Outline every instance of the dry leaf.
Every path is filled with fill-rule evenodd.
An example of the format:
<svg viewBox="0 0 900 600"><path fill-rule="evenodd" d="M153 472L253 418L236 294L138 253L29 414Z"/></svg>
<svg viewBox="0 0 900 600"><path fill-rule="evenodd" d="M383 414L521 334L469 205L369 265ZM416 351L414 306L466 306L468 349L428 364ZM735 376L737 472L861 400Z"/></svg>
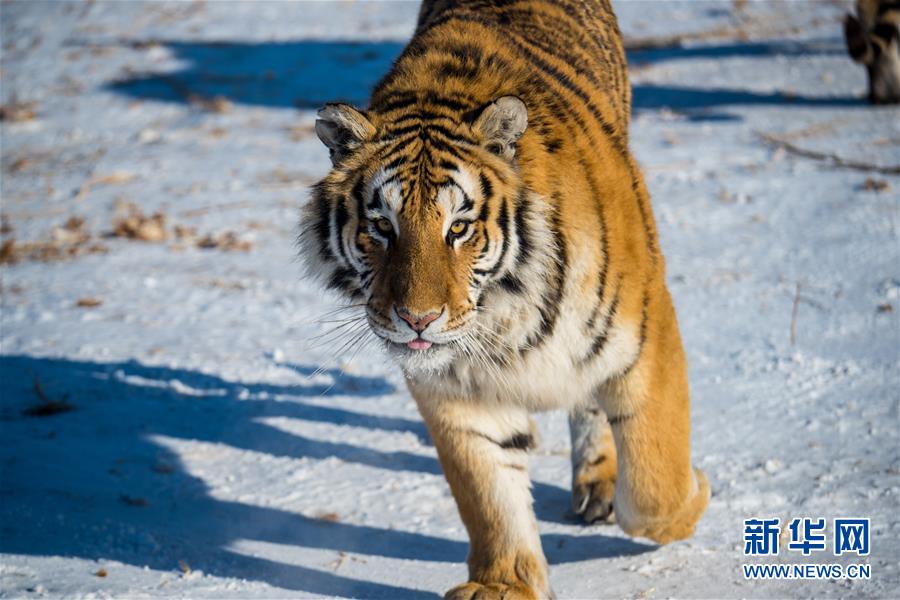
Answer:
<svg viewBox="0 0 900 600"><path fill-rule="evenodd" d="M885 303L877 306L877 313L894 313L894 308L891 303Z"/></svg>
<svg viewBox="0 0 900 600"><path fill-rule="evenodd" d="M246 252L251 250L253 246L251 242L245 240L241 240L235 232L227 231L217 235L209 234L197 241L197 247L205 249L217 249L225 251L241 251Z"/></svg>
<svg viewBox="0 0 900 600"><path fill-rule="evenodd" d="M75 245L85 243L90 237L88 233L83 229L85 221L82 217L72 216L60 227L56 227L51 230L52 241L59 245Z"/></svg>
<svg viewBox="0 0 900 600"><path fill-rule="evenodd" d="M85 221L83 218L75 216L71 216L62 226L63 229L70 231L78 231L82 230L85 223Z"/></svg>
<svg viewBox="0 0 900 600"><path fill-rule="evenodd" d="M10 239L0 244L0 264L15 264L19 259L16 246L16 243L14 239Z"/></svg>
<svg viewBox="0 0 900 600"><path fill-rule="evenodd" d="M97 298L85 297L81 297L77 302L77 307L88 308L93 308L102 305L102 300Z"/></svg>
<svg viewBox="0 0 900 600"><path fill-rule="evenodd" d="M317 514L315 518L320 521L333 522L339 522L340 518L338 514L334 512L328 512L322 513Z"/></svg>
<svg viewBox="0 0 900 600"><path fill-rule="evenodd" d="M17 122L25 122L35 119L37 115L36 110L37 105L33 102L25 102L23 103L12 103L0 106L0 121Z"/></svg>
<svg viewBox="0 0 900 600"><path fill-rule="evenodd" d="M166 240L168 236L165 228L166 218L164 214L159 212L147 217L137 206L131 205L129 214L125 217L114 220L112 236L151 242L158 242Z"/></svg>
<svg viewBox="0 0 900 600"><path fill-rule="evenodd" d="M131 173L118 171L107 175L94 177L83 184L79 189L75 195L74 200L79 200L85 196L90 190L99 185L108 185L123 184L131 181L136 177Z"/></svg>
<svg viewBox="0 0 900 600"><path fill-rule="evenodd" d="M208 112L219 113L225 113L230 112L233 106L232 102L223 96L220 95L210 98L196 94L192 94L188 96L188 102L192 105Z"/></svg>
<svg viewBox="0 0 900 600"><path fill-rule="evenodd" d="M105 568L101 568L96 571L94 575L100 578L106 578L108 574Z"/></svg>
<svg viewBox="0 0 900 600"><path fill-rule="evenodd" d="M93 185L104 185L123 184L131 181L136 177L131 173L119 171L105 176L96 177L91 180Z"/></svg>
<svg viewBox="0 0 900 600"><path fill-rule="evenodd" d="M882 192L890 190L890 185L888 181L868 177L864 182L862 189L866 191Z"/></svg>
<svg viewBox="0 0 900 600"><path fill-rule="evenodd" d="M9 165L9 172L16 173L22 171L28 168L33 162L30 158L26 157L19 157Z"/></svg>
<svg viewBox="0 0 900 600"><path fill-rule="evenodd" d="M196 228L181 225L177 225L174 227L174 231L176 239L186 241L193 241L197 237L197 233Z"/></svg>

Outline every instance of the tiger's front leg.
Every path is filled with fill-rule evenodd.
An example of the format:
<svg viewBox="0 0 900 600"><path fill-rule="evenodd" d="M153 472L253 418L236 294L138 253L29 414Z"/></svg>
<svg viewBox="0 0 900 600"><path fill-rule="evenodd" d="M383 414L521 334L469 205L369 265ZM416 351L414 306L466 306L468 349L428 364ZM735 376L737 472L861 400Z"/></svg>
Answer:
<svg viewBox="0 0 900 600"><path fill-rule="evenodd" d="M527 412L516 409L488 408L471 403L434 397L412 390L435 444L442 467L469 535L470 549L468 558L469 581L447 591L445 598L456 600L479 599L534 600L554 597L549 585L547 562L542 551L532 501L527 463L527 451L535 442Z"/></svg>
<svg viewBox="0 0 900 600"><path fill-rule="evenodd" d="M659 543L666 543L690 537L709 502L710 488L706 475L690 463L690 418L687 368L673 307L667 291L662 288L649 306L646 328L646 337L638 360L626 374L606 383L601 392L606 415L614 436L617 459L617 468L614 503L617 523L630 535L650 538Z"/></svg>

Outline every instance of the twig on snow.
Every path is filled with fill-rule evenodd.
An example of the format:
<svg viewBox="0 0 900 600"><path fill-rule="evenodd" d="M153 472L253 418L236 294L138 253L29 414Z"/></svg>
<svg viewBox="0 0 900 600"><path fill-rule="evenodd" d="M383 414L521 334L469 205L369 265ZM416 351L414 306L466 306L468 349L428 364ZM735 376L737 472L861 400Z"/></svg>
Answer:
<svg viewBox="0 0 900 600"><path fill-rule="evenodd" d="M834 154L819 152L802 148L793 144L782 138L762 132L756 131L755 134L767 144L780 147L787 151L797 155L816 160L826 161L837 167L863 171L875 172L896 175L900 174L900 165L886 166L882 166L864 162L847 159Z"/></svg>
<svg viewBox="0 0 900 600"><path fill-rule="evenodd" d="M792 313L790 327L790 343L793 347L796 341L796 329L799 305L801 298L800 294L801 286L799 280L796 285L792 308Z"/></svg>

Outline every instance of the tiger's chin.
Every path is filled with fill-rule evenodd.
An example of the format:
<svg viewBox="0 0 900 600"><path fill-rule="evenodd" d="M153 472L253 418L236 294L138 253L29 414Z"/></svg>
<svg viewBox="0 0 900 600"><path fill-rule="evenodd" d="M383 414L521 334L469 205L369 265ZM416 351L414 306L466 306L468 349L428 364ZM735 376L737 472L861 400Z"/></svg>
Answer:
<svg viewBox="0 0 900 600"><path fill-rule="evenodd" d="M390 356L403 370L406 375L414 377L436 375L446 371L457 355L456 351L452 344L440 343L434 343L426 349L417 349L411 348L406 344L397 343L389 340L384 340L387 351Z"/></svg>

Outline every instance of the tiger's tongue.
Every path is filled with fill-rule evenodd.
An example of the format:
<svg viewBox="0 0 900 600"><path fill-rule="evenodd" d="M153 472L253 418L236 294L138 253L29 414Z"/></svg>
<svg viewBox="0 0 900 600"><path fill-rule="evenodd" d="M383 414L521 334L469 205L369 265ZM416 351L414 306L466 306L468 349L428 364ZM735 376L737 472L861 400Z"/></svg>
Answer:
<svg viewBox="0 0 900 600"><path fill-rule="evenodd" d="M408 348L415 350L426 350L432 346L432 342L426 340L420 339L416 339L407 343Z"/></svg>

